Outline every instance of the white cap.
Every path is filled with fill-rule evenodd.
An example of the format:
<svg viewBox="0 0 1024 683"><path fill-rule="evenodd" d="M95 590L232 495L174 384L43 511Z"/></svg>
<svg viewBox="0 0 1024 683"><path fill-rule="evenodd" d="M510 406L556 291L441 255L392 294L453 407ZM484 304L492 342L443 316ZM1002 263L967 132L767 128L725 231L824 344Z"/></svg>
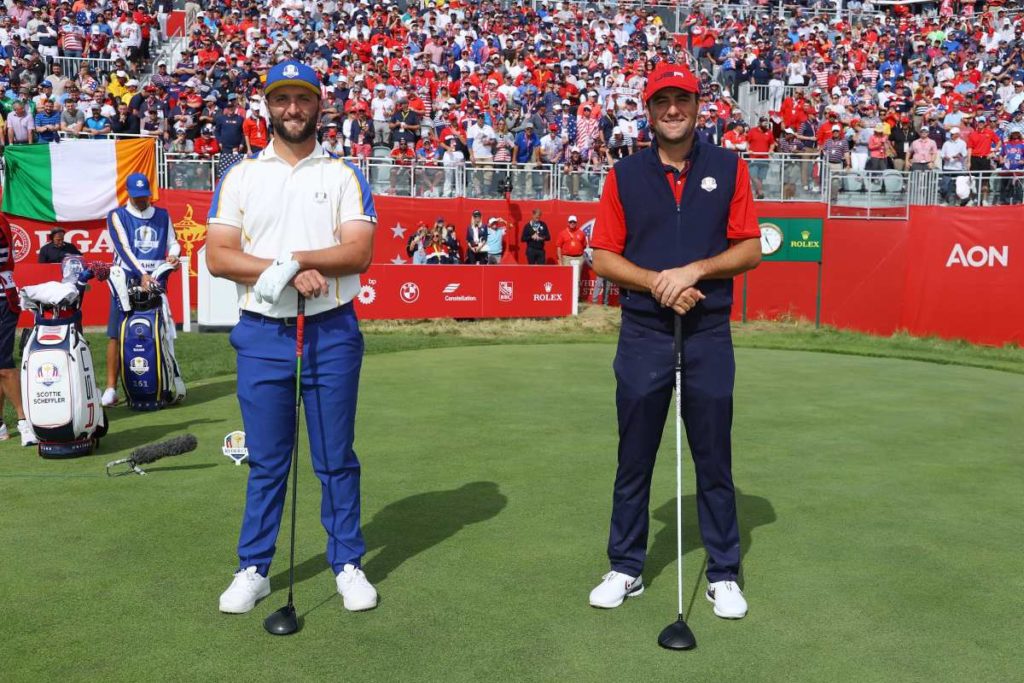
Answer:
<svg viewBox="0 0 1024 683"><path fill-rule="evenodd" d="M960 133L960 129L958 127L954 127L950 130L950 134L958 134Z"/></svg>
<svg viewBox="0 0 1024 683"><path fill-rule="evenodd" d="M578 219L576 215L571 215L567 218L568 222L578 222Z"/></svg>

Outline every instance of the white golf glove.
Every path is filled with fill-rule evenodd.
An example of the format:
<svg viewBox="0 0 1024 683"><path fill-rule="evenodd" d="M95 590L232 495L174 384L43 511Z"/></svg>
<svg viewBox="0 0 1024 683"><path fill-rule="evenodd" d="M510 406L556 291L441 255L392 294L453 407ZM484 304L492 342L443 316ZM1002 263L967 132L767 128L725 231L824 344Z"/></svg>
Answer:
<svg viewBox="0 0 1024 683"><path fill-rule="evenodd" d="M276 259L270 266L265 269L258 279L254 287L254 293L258 301L273 304L277 302L285 288L297 274L300 268L298 262L289 257Z"/></svg>

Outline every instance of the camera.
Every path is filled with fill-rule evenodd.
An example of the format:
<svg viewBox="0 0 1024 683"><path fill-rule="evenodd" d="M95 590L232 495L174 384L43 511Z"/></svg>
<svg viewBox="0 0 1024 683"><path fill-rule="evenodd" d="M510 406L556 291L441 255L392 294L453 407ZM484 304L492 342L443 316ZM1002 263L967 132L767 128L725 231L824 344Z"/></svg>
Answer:
<svg viewBox="0 0 1024 683"><path fill-rule="evenodd" d="M513 180L511 174L506 174L500 181L498 185L500 192L507 194L511 194L513 191Z"/></svg>

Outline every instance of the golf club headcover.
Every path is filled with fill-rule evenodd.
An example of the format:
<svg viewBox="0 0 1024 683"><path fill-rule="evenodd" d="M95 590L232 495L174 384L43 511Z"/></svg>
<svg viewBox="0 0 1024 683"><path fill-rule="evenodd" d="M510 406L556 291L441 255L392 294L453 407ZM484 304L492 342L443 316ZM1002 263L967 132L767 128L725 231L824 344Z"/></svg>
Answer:
<svg viewBox="0 0 1024 683"><path fill-rule="evenodd" d="M151 463L161 458L189 453L197 448L197 440L195 436L190 434L185 434L155 444L151 444L138 448L131 453L128 460L135 465Z"/></svg>
<svg viewBox="0 0 1024 683"><path fill-rule="evenodd" d="M87 265L88 269L91 270L95 279L101 282L105 281L109 278L111 269L111 264L106 262L94 261Z"/></svg>
<svg viewBox="0 0 1024 683"><path fill-rule="evenodd" d="M165 262L157 266L150 275L162 285L164 285L166 279L178 266L175 264Z"/></svg>
<svg viewBox="0 0 1024 683"><path fill-rule="evenodd" d="M120 308L121 312L126 313L130 311L131 307L128 289L127 276L123 268L115 265L110 267L107 282L112 293Z"/></svg>

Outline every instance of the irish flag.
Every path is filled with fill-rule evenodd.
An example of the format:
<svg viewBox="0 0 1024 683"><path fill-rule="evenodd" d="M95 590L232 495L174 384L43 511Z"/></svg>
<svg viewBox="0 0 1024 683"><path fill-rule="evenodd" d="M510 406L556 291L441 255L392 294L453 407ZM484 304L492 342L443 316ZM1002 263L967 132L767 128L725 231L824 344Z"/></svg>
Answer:
<svg viewBox="0 0 1024 683"><path fill-rule="evenodd" d="M106 217L109 211L128 201L126 179L131 173L140 172L148 176L156 200L156 140L137 138L116 140L68 140L57 143L7 146L4 157L6 162L2 204L2 212L48 222L81 221Z"/></svg>

